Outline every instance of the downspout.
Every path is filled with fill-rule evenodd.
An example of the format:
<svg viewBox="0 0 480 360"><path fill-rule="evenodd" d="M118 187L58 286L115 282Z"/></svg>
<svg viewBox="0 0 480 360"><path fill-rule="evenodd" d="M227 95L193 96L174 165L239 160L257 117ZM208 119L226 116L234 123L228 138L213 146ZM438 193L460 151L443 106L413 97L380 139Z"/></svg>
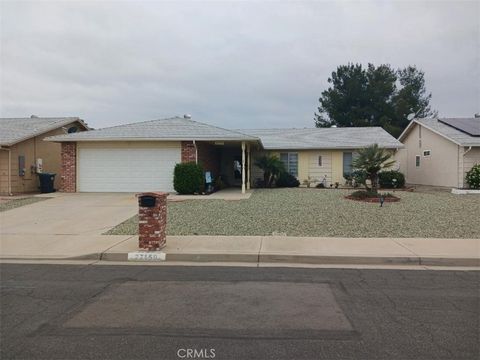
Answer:
<svg viewBox="0 0 480 360"><path fill-rule="evenodd" d="M198 150L195 140L193 140L193 144L195 148L195 161L197 165L198 163Z"/></svg>
<svg viewBox="0 0 480 360"><path fill-rule="evenodd" d="M0 150L3 150L8 151L8 177L7 181L8 195L11 196L13 195L11 189L11 150L10 148L6 148L0 147Z"/></svg>
<svg viewBox="0 0 480 360"><path fill-rule="evenodd" d="M464 156L470 151L471 151L472 147L473 146L469 146L468 150L463 153L463 157Z"/></svg>

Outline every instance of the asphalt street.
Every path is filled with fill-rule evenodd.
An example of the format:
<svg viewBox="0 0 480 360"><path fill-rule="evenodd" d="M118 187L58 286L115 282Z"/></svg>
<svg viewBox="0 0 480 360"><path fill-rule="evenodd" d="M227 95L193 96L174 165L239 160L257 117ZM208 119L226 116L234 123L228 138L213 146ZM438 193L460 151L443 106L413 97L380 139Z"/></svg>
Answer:
<svg viewBox="0 0 480 360"><path fill-rule="evenodd" d="M1 264L1 359L476 359L480 358L479 331L479 271L441 271L214 267L126 266Z"/></svg>

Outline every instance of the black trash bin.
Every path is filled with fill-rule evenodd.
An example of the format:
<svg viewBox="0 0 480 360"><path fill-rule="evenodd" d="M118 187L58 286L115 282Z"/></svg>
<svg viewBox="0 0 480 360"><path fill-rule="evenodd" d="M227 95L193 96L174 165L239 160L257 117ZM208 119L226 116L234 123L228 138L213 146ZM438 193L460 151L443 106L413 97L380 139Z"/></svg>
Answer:
<svg viewBox="0 0 480 360"><path fill-rule="evenodd" d="M40 189L41 193L50 193L55 192L54 185L54 181L56 174L50 173L39 173Z"/></svg>

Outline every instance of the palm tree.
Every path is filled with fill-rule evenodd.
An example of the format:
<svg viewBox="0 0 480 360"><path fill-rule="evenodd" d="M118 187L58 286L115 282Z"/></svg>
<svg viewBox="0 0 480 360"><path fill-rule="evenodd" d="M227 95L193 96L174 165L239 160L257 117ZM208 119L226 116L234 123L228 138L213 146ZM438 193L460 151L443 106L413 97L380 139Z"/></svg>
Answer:
<svg viewBox="0 0 480 360"><path fill-rule="evenodd" d="M358 151L358 156L353 160L352 165L354 169L364 171L367 177L371 182L371 188L365 183L366 190L374 193L378 193L378 173L382 170L389 168L395 163L395 160L391 160L392 154L384 149L379 147L378 144L373 144Z"/></svg>
<svg viewBox="0 0 480 360"><path fill-rule="evenodd" d="M254 165L258 167L265 173L263 174L265 187L272 187L273 181L281 172L285 171L284 165L282 161L278 157L274 155L265 155L256 159Z"/></svg>

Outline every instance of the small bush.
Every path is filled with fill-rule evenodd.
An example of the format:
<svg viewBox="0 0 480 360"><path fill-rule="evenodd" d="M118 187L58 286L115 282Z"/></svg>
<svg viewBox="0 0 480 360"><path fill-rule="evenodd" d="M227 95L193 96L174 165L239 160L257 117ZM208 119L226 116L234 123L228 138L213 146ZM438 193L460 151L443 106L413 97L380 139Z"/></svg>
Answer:
<svg viewBox="0 0 480 360"><path fill-rule="evenodd" d="M324 183L320 183L316 185L316 188L325 188L325 187Z"/></svg>
<svg viewBox="0 0 480 360"><path fill-rule="evenodd" d="M379 183L381 188L403 188L405 185L405 178L404 174L398 171L392 170L390 171L384 171L379 173Z"/></svg>
<svg viewBox="0 0 480 360"><path fill-rule="evenodd" d="M276 182L276 186L279 187L298 187L300 184L296 177L286 172L281 172Z"/></svg>
<svg viewBox="0 0 480 360"><path fill-rule="evenodd" d="M475 189L480 189L480 164L476 164L467 172L466 177L466 181L470 188Z"/></svg>
<svg viewBox="0 0 480 360"><path fill-rule="evenodd" d="M376 198L384 197L382 198L396 197L392 194L390 193L374 193L376 192L362 190L358 190L350 194L351 197L357 199Z"/></svg>
<svg viewBox="0 0 480 360"><path fill-rule="evenodd" d="M355 191L349 195L353 198L359 199L372 198L376 198L380 196L376 193L368 191L360 190L356 191Z"/></svg>
<svg viewBox="0 0 480 360"><path fill-rule="evenodd" d="M193 162L187 163L180 163L175 165L174 172L174 189L180 194L188 194L201 193L204 188L204 174L202 166L197 164Z"/></svg>

